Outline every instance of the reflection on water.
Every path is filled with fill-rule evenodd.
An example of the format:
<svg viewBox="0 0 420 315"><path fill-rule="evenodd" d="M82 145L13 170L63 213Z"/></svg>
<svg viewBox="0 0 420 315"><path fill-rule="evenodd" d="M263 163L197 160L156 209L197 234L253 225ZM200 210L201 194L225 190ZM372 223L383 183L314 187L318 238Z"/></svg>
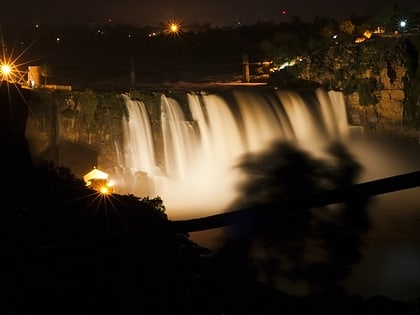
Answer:
<svg viewBox="0 0 420 315"><path fill-rule="evenodd" d="M419 200L420 188L415 188L375 197L373 205L369 210L372 222L372 227L364 237L363 253L364 260L353 268L353 276L345 282L350 292L370 296L381 294L397 299L415 300L419 297L420 287L420 231L420 204Z"/></svg>
<svg viewBox="0 0 420 315"><path fill-rule="evenodd" d="M420 188L413 188L402 191L372 197L373 202L369 210L372 223L372 227L365 236L363 251L365 257L363 261L354 267L353 275L346 283L349 291L370 296L381 294L397 299L414 300L419 297L420 287L420 234ZM354 139L351 147L360 161L364 163L366 169L361 180L366 181L420 170L420 145L387 134L386 135L366 136Z"/></svg>

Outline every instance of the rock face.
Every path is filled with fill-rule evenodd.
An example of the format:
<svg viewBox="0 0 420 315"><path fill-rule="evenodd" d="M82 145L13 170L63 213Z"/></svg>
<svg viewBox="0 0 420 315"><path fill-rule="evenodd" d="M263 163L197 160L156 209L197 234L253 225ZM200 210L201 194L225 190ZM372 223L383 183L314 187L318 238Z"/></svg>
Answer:
<svg viewBox="0 0 420 315"><path fill-rule="evenodd" d="M30 145L31 154L35 161L42 160L53 161L56 165L70 167L76 176L80 177L97 165L103 168L118 165L114 143L120 143L122 135L121 124L123 117L123 107L119 101L119 96L115 93L98 93L91 91L60 92L47 90L33 90L35 96L29 102L31 109L26 127L26 137Z"/></svg>
<svg viewBox="0 0 420 315"><path fill-rule="evenodd" d="M378 126L397 126L402 124L403 120L403 112L405 97L405 89L403 81L407 74L407 69L401 66L395 66L395 79L391 82L386 69L382 69L379 74L375 76L382 88L373 92L377 100L377 104L360 105L360 95L357 91L345 96L346 102L351 123L355 125L368 126L366 127L374 128ZM368 78L373 76L368 70L363 77Z"/></svg>
<svg viewBox="0 0 420 315"><path fill-rule="evenodd" d="M418 71L420 45L418 37L410 37L403 36L399 37L379 37L360 44L331 46L322 56L312 56L308 58L298 66L299 78L316 82L328 89L343 91L347 106L350 124L369 127L374 129L379 128L400 128L407 119L406 114L416 115L418 109L408 110L411 103L416 105L415 93L409 93L410 89L416 91L416 86L420 85Z"/></svg>

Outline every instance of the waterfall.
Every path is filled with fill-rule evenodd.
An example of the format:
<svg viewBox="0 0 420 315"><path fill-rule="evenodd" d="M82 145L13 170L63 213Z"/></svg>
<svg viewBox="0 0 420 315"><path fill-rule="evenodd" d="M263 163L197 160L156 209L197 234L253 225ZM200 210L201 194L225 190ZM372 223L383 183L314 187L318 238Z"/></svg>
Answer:
<svg viewBox="0 0 420 315"><path fill-rule="evenodd" d="M152 134L150 122L144 102L130 100L128 96L124 94L124 98L129 112L128 120L123 122L124 133L126 141L125 140L124 157L125 167L134 171L144 171L152 175L155 175L155 155Z"/></svg>
<svg viewBox="0 0 420 315"><path fill-rule="evenodd" d="M146 104L132 100L125 94L125 100L129 113L129 118L124 125L125 140L124 149L124 166L132 177L130 184L124 183L125 192L153 197L157 196L161 197L167 210L168 216L176 218L195 217L216 213L224 210L236 197L235 185L241 176L234 165L242 155L249 152L257 152L266 148L274 141L281 140L294 141L299 145L314 152L322 149L324 145L330 141L346 137L348 132L347 117L343 95L338 92L329 92L319 89L310 94L306 93L302 95L295 91L267 89L232 89L228 91L212 92L192 92L186 93L187 106L182 106L176 98L161 94L161 126L162 144L161 148L156 148ZM155 150L161 150L164 161L162 165L158 166Z"/></svg>
<svg viewBox="0 0 420 315"><path fill-rule="evenodd" d="M232 88L215 91L181 93L181 95L170 93L160 95L160 117L153 117L153 129L148 114L148 106L156 106L132 100L125 94L125 100L129 113L129 119L124 122L125 142L120 152L127 173L124 181L120 183L124 193L132 193L139 196L161 196L169 218L174 220L201 217L231 210L228 206L240 196L235 185L245 178L234 166L244 154L265 150L274 141L290 141L313 155L325 154L325 148L330 142L338 140L345 144L356 160L362 164L363 171L358 181L363 182L419 170L419 148L410 146L398 138L392 139L386 134L379 137L354 131L354 127L348 124L345 101L343 93L319 89L308 91L261 88ZM345 284L352 293L369 295L384 292L399 298L404 295L417 297L418 290L412 290L419 281L419 274L412 271L420 257L418 231L419 188L376 196L369 207L369 214L373 225L363 242L364 261L353 270L354 275ZM192 240L205 247L218 248L227 237L225 229L189 233ZM372 278L373 286L366 286L366 277Z"/></svg>

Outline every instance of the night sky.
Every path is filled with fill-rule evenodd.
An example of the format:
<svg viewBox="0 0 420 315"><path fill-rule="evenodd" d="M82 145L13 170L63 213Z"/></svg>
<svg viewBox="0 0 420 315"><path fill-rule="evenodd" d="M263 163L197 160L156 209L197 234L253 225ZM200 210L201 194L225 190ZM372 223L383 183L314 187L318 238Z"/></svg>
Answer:
<svg viewBox="0 0 420 315"><path fill-rule="evenodd" d="M184 24L199 23L209 23L213 26L231 25L239 21L243 24L251 24L257 21L288 21L289 17L299 16L303 20L311 20L315 16L331 17L339 20L347 18L353 13L359 15L374 14L386 4L394 4L396 1L370 0L337 1L331 0L316 1L302 0L284 1L262 0L155 0L144 1L139 0L39 0L3 0L0 12L0 24L25 23L53 24L62 22L77 23L84 23L88 22L103 23L110 19L114 22L138 25L156 25L161 22L171 19L181 20ZM397 0L401 9L408 11L420 11L420 1L416 0ZM282 14L282 10L288 13L286 15Z"/></svg>

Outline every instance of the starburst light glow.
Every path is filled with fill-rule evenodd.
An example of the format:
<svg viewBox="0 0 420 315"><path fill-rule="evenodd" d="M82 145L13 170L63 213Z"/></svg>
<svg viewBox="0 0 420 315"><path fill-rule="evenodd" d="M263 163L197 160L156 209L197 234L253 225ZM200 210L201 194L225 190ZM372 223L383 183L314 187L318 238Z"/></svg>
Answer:
<svg viewBox="0 0 420 315"><path fill-rule="evenodd" d="M11 67L9 65L5 64L6 65L2 65L1 70L1 72L5 75L9 75L11 71Z"/></svg>
<svg viewBox="0 0 420 315"><path fill-rule="evenodd" d="M182 31L182 26L180 21L175 19L172 19L167 22L165 32L166 34L174 36L178 36Z"/></svg>
<svg viewBox="0 0 420 315"><path fill-rule="evenodd" d="M170 31L174 33L177 33L178 31L178 25L176 24L171 24L170 27Z"/></svg>
<svg viewBox="0 0 420 315"><path fill-rule="evenodd" d="M108 186L101 186L99 190L100 193L105 194L109 194L110 192L110 190Z"/></svg>
<svg viewBox="0 0 420 315"><path fill-rule="evenodd" d="M1 81L6 81L10 83L20 83L24 82L23 72L19 71L15 64L10 62L6 60L0 60L0 77Z"/></svg>
<svg viewBox="0 0 420 315"><path fill-rule="evenodd" d="M21 86L25 88L29 87L29 83L27 79L28 65L37 60L24 60L24 57L27 52L33 45L37 39L31 42L27 45L25 45L24 49L20 51L16 51L16 43L9 46L7 42L3 36L3 34L0 29L0 44L1 48L0 63L0 80L11 84L16 84Z"/></svg>

